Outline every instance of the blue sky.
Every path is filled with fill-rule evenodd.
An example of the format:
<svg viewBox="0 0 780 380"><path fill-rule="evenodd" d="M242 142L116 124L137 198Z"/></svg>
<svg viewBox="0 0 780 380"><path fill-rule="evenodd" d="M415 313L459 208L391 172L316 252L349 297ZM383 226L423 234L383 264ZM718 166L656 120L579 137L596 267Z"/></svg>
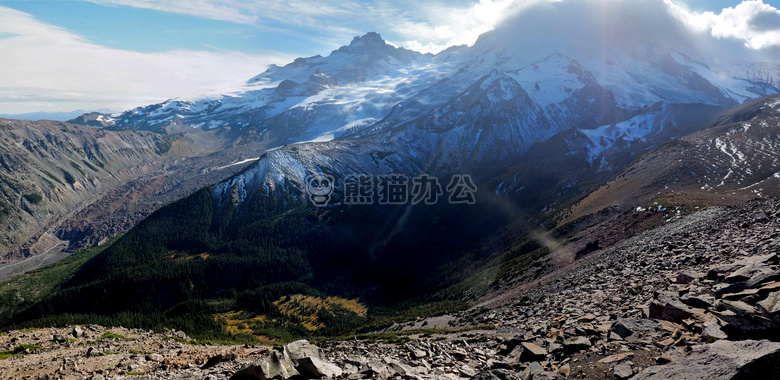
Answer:
<svg viewBox="0 0 780 380"><path fill-rule="evenodd" d="M313 35L307 40L297 38L294 32L286 31L282 23L272 20L263 25L252 25L212 19L191 15L127 6L108 6L82 1L0 1L0 6L5 6L34 15L37 20L64 28L84 37L94 43L110 47L150 53L180 49L201 50L230 50L247 52L266 51L284 51L293 54L305 54L315 48L317 35Z"/></svg>
<svg viewBox="0 0 780 380"><path fill-rule="evenodd" d="M723 8L733 7L742 1L726 0L686 0L679 2L685 4L689 7L694 10L703 11L715 11L720 12ZM764 3L771 4L771 1L764 1Z"/></svg>
<svg viewBox="0 0 780 380"><path fill-rule="evenodd" d="M324 27L311 27L308 23L290 22L275 15L263 16L262 1L237 6L239 13L257 18L253 20L239 20L228 13L216 19L183 9L177 13L172 5L164 12L164 6L155 7L147 6L156 3L165 4L167 1L101 0L89 1L67 0L0 0L0 5L29 13L38 20L67 29L97 44L115 48L146 52L161 52L180 49L201 50L230 50L248 53L267 52L281 52L297 56L304 56L325 53L348 42L352 36L371 31L378 31L389 41L410 47L408 34L397 32L380 20L372 20L356 8L357 17L349 13L329 12L319 18ZM380 1L359 1L360 9L365 10L380 6L376 19L385 18L387 13L394 13L395 18L435 27L435 20L430 20L424 6L411 6L409 1L400 1L397 8L384 7ZM732 0L675 0L695 11L720 12L723 8L733 7L741 2ZM478 1L441 2L429 1L431 8L444 7L453 12L474 6ZM447 46L446 40L417 50L436 52ZM311 8L319 7L317 2L311 2ZM250 10L256 10L258 14L252 14ZM763 1L769 5L774 1Z"/></svg>
<svg viewBox="0 0 780 380"><path fill-rule="evenodd" d="M284 2L269 0L109 0L67 1L41 0L12 1L0 0L0 49L5 57L0 62L0 115L39 111L71 111L75 109L102 109L121 110L178 96L217 93L237 89L248 78L262 72L269 63L283 64L299 56L324 55L367 31L376 31L393 44L425 52L437 52L451 45L473 43L478 35L493 28L509 15L521 11L524 6L535 1L562 1L558 0L413 0L329 1L289 0ZM719 38L746 39L758 48L780 43L780 31L757 35L753 29L771 28L776 19L780 23L777 0L724 1L720 0L663 0L694 28ZM735 18L751 18L760 13L763 26L729 21Z"/></svg>

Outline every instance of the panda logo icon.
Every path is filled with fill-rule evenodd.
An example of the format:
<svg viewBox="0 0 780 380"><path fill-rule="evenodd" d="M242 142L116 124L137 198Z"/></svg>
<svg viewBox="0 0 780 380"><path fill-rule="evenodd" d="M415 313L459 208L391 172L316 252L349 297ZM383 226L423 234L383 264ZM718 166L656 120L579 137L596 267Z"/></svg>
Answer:
<svg viewBox="0 0 780 380"><path fill-rule="evenodd" d="M314 175L307 176L305 180L305 185L306 191L310 200L315 206L320 207L326 206L330 202L332 194L334 190L334 176L323 174L312 174Z"/></svg>

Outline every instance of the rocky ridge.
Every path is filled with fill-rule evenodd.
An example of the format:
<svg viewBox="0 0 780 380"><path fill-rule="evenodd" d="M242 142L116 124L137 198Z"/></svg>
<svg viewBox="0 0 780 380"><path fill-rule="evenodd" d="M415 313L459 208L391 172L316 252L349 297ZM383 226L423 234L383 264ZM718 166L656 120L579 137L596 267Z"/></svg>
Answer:
<svg viewBox="0 0 780 380"><path fill-rule="evenodd" d="M763 370L780 359L780 201L756 199L742 206L707 209L580 258L570 268L507 302L488 301L484 305L448 318L449 330L418 330L424 320L394 327L393 339L378 334L376 339L323 342L318 348L300 340L284 347L196 345L182 332L152 332L95 326L11 332L0 336L0 348L6 351L0 372L6 378L73 378L220 379L306 378L503 379L598 378L611 379L709 378L716 375L726 378L770 377L778 375Z"/></svg>

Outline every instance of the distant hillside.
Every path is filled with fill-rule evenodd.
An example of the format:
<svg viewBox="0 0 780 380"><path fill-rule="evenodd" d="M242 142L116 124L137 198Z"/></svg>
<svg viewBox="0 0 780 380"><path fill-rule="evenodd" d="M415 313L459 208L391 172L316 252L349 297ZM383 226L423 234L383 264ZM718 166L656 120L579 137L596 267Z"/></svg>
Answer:
<svg viewBox="0 0 780 380"><path fill-rule="evenodd" d="M690 208L698 206L736 204L752 198L780 196L780 95L756 100L734 108L719 117L712 127L665 144L638 159L619 175L589 195L570 210L563 223L604 210L621 211L642 205L646 207L657 203L663 205L686 205Z"/></svg>
<svg viewBox="0 0 780 380"><path fill-rule="evenodd" d="M86 112L82 110L76 110L78 111L64 112L35 112L16 114L0 114L0 118L22 120L28 120L35 121L42 120L61 121L65 121L70 120L81 115Z"/></svg>
<svg viewBox="0 0 780 380"><path fill-rule="evenodd" d="M36 122L0 119L0 226L0 263L13 263L0 268L0 280L60 257L60 251L79 249L126 230L155 209L223 177L215 174L229 175L232 171L240 169L240 165L220 168L239 159L243 153L236 150L204 156L217 148L218 138L200 139L196 136L161 135L144 131L108 131L69 123L49 121ZM201 160L192 158L203 156Z"/></svg>

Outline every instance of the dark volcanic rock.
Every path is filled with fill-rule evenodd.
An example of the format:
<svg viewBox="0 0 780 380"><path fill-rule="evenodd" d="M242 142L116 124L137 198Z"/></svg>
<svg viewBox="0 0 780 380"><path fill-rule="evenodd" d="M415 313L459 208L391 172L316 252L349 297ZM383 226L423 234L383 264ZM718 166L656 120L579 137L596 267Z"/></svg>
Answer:
<svg viewBox="0 0 780 380"><path fill-rule="evenodd" d="M319 379L323 377L331 378L340 376L343 372L340 368L333 364L326 362L315 357L305 357L297 360L297 369L303 378L315 379Z"/></svg>
<svg viewBox="0 0 780 380"><path fill-rule="evenodd" d="M522 347L523 351L520 355L520 359L522 362L543 361L547 355L547 351L543 348L533 343L528 342L524 342L518 347Z"/></svg>
<svg viewBox="0 0 780 380"><path fill-rule="evenodd" d="M715 298L711 296L705 295L693 295L687 294L680 298L681 302L687 305L695 308L706 309L714 307L715 302Z"/></svg>
<svg viewBox="0 0 780 380"><path fill-rule="evenodd" d="M612 326L610 331L614 332L622 338L625 338L640 332L654 332L660 330L661 326L660 322L650 319L628 318L623 318L617 320Z"/></svg>
<svg viewBox="0 0 780 380"><path fill-rule="evenodd" d="M582 337L578 337L564 341L563 347L565 352L573 353L591 347L592 344L588 338Z"/></svg>
<svg viewBox="0 0 780 380"><path fill-rule="evenodd" d="M220 354L211 357L201 368L204 369L212 368L213 367L220 363L225 362L231 361L236 359L236 354Z"/></svg>
<svg viewBox="0 0 780 380"><path fill-rule="evenodd" d="M721 297L725 294L737 293L742 291L746 289L748 285L744 282L738 282L722 288L715 291L715 292L716 297Z"/></svg>
<svg viewBox="0 0 780 380"><path fill-rule="evenodd" d="M518 377L508 370L502 369L495 369L481 372L471 378L471 380L518 380Z"/></svg>
<svg viewBox="0 0 780 380"><path fill-rule="evenodd" d="M662 293L650 304L649 313L650 318L665 320L679 323L686 319L692 318L693 314L688 307L684 304L671 293Z"/></svg>

